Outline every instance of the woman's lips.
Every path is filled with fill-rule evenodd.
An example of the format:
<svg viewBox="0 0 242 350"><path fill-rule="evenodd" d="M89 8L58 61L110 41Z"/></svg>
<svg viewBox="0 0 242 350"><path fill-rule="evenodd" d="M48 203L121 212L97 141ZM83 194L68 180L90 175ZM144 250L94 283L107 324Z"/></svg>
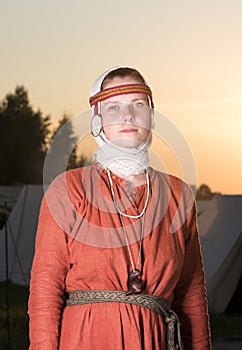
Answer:
<svg viewBox="0 0 242 350"><path fill-rule="evenodd" d="M119 131L122 133L133 133L138 131L138 129L134 128L126 128Z"/></svg>

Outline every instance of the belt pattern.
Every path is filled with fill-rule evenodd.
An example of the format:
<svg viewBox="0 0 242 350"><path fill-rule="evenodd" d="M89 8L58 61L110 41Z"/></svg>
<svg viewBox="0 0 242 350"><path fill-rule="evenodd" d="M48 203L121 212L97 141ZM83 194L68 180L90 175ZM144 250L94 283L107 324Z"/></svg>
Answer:
<svg viewBox="0 0 242 350"><path fill-rule="evenodd" d="M124 291L96 290L75 290L68 293L69 298L65 301L67 306L72 306L82 304L100 303L107 302L118 302L134 304L142 307L147 308L158 314L162 316L164 320L167 325L167 350L174 350L178 349L183 350L183 347L181 339L179 319L175 312L170 309L171 303L168 301L159 297L146 294L142 293L136 294L128 294Z"/></svg>
<svg viewBox="0 0 242 350"><path fill-rule="evenodd" d="M166 300L155 296L151 296L146 294L131 294L127 295L127 293L123 291L94 290L83 290L78 291L73 291L69 292L69 298L66 303L69 306L73 305L90 303L105 302L123 302L133 304L144 307L150 309L155 312L160 314L161 310L160 307L164 308L164 314L166 317L166 313L170 308L170 303Z"/></svg>

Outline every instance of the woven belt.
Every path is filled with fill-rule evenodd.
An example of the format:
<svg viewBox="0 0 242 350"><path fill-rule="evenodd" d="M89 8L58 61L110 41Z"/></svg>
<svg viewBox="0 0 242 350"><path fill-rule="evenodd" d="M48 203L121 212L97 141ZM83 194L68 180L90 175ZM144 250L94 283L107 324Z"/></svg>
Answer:
<svg viewBox="0 0 242 350"><path fill-rule="evenodd" d="M170 309L171 304L167 300L160 298L156 296L152 296L147 294L128 294L123 291L97 290L79 290L75 291L70 291L68 296L70 297L66 301L66 305L70 306L82 304L96 303L111 302L119 302L133 304L147 308L158 314L162 316L164 320L167 325L167 350L183 349L180 332L180 326L179 322L178 317L175 312Z"/></svg>

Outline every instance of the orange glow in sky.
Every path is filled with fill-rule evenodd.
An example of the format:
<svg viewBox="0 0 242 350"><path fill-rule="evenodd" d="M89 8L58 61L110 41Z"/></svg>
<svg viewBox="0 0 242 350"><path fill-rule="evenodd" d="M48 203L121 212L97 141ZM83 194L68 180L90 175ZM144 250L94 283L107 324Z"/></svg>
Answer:
<svg viewBox="0 0 242 350"><path fill-rule="evenodd" d="M210 186L211 190L227 194L242 194L242 46L242 4L241 0L221 1L196 1L190 0L183 2L177 0L166 2L155 0L146 1L140 0L113 2L108 0L98 1L74 1L68 2L59 0L34 2L29 0L15 1L0 3L0 38L1 42L0 89L0 96L2 100L9 91L13 92L16 86L22 84L28 90L30 100L34 108L41 110L44 115L50 114L54 123L66 112L74 116L88 109L88 97L91 86L96 77L108 68L119 64L134 66L142 72L153 91L156 110L170 118L177 125L189 144L196 160L198 185L204 183ZM180 172L172 162L168 167L176 172Z"/></svg>

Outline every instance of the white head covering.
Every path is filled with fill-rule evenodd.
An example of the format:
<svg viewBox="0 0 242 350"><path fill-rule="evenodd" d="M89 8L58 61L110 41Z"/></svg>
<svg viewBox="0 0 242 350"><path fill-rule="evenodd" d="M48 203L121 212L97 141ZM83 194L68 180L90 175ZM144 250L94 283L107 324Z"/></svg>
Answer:
<svg viewBox="0 0 242 350"><path fill-rule="evenodd" d="M114 66L103 73L96 79L91 89L90 96L91 97L95 95L96 94L101 91L101 86L104 79L109 73L116 70L120 68L131 68L132 70L132 67L126 66Z"/></svg>
<svg viewBox="0 0 242 350"><path fill-rule="evenodd" d="M93 136L99 147L95 154L96 161L101 164L104 168L108 168L112 171L115 170L124 175L136 175L145 171L148 167L149 163L148 150L152 141L152 133L148 138L145 143L141 144L136 148L121 147L114 144L107 139L103 131L101 121L100 115L96 111L100 112L100 104L98 101L98 106L92 106L92 126L91 124L92 131L95 129L99 129L100 133L92 133L97 135ZM91 88L90 97L94 96L101 91L101 86L103 81L107 75L111 72L120 68L128 68L135 69L128 66L116 66L106 71L98 77Z"/></svg>

